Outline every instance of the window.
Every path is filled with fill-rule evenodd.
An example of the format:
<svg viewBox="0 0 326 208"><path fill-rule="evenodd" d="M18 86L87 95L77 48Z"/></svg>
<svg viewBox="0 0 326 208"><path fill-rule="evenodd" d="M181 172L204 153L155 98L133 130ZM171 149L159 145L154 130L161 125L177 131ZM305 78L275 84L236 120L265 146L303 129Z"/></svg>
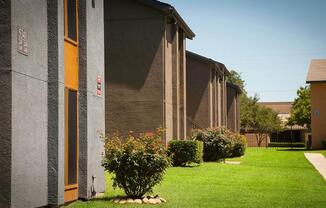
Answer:
<svg viewBox="0 0 326 208"><path fill-rule="evenodd" d="M66 0L65 3L65 14L66 12L65 19L65 36L74 41L77 42L77 26L78 28L77 21L77 0Z"/></svg>
<svg viewBox="0 0 326 208"><path fill-rule="evenodd" d="M75 91L68 89L68 141L68 184L76 184L77 182L77 140L77 109L77 91Z"/></svg>

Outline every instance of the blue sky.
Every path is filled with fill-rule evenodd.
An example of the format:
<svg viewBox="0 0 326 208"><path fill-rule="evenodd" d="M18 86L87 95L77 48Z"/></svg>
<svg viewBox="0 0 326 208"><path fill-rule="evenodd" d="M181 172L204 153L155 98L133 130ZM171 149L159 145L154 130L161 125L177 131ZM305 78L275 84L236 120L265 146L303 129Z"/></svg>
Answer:
<svg viewBox="0 0 326 208"><path fill-rule="evenodd" d="M174 6L196 34L195 39L187 42L187 49L216 60L225 64L229 70L233 69L241 73L246 82L246 89L250 95L258 94L261 101L292 101L296 95L296 91L300 86L305 85L305 80L310 60L316 58L326 58L326 0L202 0L162 0Z"/></svg>

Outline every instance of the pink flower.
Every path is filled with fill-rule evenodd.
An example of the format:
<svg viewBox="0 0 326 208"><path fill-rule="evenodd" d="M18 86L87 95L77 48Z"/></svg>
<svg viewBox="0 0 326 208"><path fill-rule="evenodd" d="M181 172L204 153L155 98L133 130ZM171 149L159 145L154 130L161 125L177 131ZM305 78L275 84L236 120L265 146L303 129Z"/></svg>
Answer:
<svg viewBox="0 0 326 208"><path fill-rule="evenodd" d="M155 135L151 132L147 132L146 135L146 136L151 137Z"/></svg>

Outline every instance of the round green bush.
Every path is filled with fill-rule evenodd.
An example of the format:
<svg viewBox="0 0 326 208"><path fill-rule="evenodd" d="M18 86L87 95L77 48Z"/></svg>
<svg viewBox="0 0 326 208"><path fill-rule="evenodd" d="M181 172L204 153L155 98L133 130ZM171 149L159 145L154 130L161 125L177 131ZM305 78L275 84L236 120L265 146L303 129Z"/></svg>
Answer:
<svg viewBox="0 0 326 208"><path fill-rule="evenodd" d="M194 163L201 163L202 159L202 150L203 152L202 146L202 142L198 141L192 141L188 140L188 141L181 140L177 141L178 140L173 140L169 142L168 151L168 155L171 157L173 166L186 166L187 164Z"/></svg>
<svg viewBox="0 0 326 208"><path fill-rule="evenodd" d="M217 135L216 137L204 142L204 155L203 157L204 161L218 161L223 160L226 158L230 157L231 153L231 142L226 136L222 135Z"/></svg>
<svg viewBox="0 0 326 208"><path fill-rule="evenodd" d="M245 136L238 134L234 134L231 136L232 140L231 157L240 157L244 155L246 150L247 142Z"/></svg>
<svg viewBox="0 0 326 208"><path fill-rule="evenodd" d="M137 137L129 136L126 138L115 136L112 138L105 138L105 156L102 162L103 167L109 172L113 174L113 184L114 188L118 187L124 190L127 196L133 198L142 198L147 192L151 192L153 187L162 181L166 169L170 166L170 162L163 144L162 145L162 140L160 132L153 134L144 134Z"/></svg>
<svg viewBox="0 0 326 208"><path fill-rule="evenodd" d="M246 139L244 136L230 131L225 128L209 128L204 130L196 130L193 134L193 140L204 141L204 153L203 157L204 161L218 161L225 160L225 158L235 157L239 157L244 155L246 147Z"/></svg>
<svg viewBox="0 0 326 208"><path fill-rule="evenodd" d="M203 160L206 161L220 161L231 156L231 151L232 145L231 141L226 135L226 130L224 129L217 128L215 129L207 129L203 131L199 131L195 132L193 138L196 140L203 141L204 143L204 151Z"/></svg>

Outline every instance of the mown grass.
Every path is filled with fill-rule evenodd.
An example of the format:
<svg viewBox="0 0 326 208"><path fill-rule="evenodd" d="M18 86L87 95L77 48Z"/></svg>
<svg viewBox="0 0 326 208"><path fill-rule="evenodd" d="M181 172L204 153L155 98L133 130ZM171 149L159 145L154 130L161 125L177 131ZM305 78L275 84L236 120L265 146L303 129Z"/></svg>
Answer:
<svg viewBox="0 0 326 208"><path fill-rule="evenodd" d="M280 207L326 207L326 182L304 157L304 150L292 150L271 148L269 149L249 148L244 158L238 158L233 160L241 160L241 165L233 165L217 163L205 163L197 167L175 168L169 168L162 184L156 187L154 192L167 199L167 203L154 206L161 207L171 207L175 208L182 207L188 208L193 207ZM124 194L121 190L113 190L111 184L109 174L107 174L107 190L104 198L92 200L87 202L78 201L69 205L70 208L79 207L92 207L96 208L111 207L149 207L152 205L119 205L115 204L111 201L112 197ZM325 155L326 151L318 151Z"/></svg>

